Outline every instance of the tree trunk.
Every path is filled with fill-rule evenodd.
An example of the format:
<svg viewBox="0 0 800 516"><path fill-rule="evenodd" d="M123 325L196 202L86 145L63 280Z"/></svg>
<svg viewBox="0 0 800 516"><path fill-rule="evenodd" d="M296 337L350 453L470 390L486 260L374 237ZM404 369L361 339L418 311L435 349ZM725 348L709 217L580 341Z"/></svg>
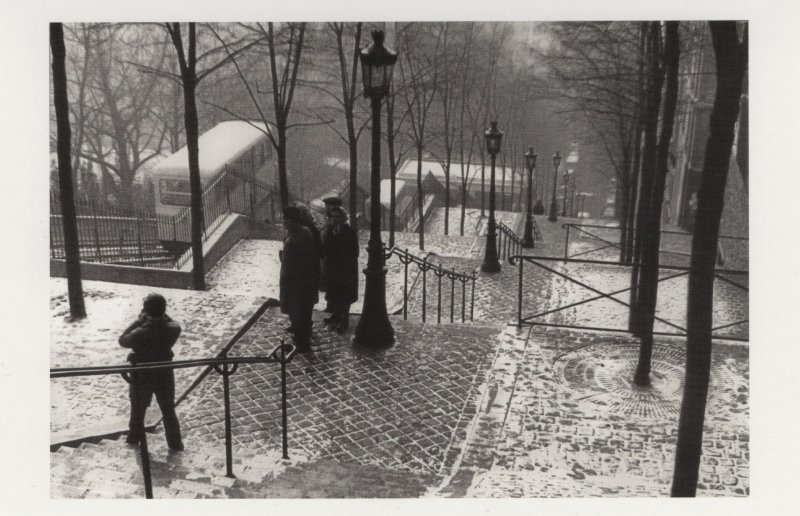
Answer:
<svg viewBox="0 0 800 516"><path fill-rule="evenodd" d="M347 125L349 144L350 170L350 183L349 187L350 197L349 207L350 213L350 226L357 235L358 230L357 211L358 213L357 194L358 178L357 155L357 142L355 138L355 133L352 118L349 118Z"/></svg>
<svg viewBox="0 0 800 516"><path fill-rule="evenodd" d="M449 147L446 152L445 179L445 212L444 231L444 235L449 235L449 218L450 196L450 176L451 156L451 152Z"/></svg>
<svg viewBox="0 0 800 516"><path fill-rule="evenodd" d="M642 297L638 299L639 311L642 316L641 325L642 343L635 378L636 385L648 385L651 366L654 321L657 301L659 268L660 228L664 191L668 169L668 156L672 136L677 101L679 54L678 21L666 22L666 31L664 51L664 62L667 75L661 129L657 150L655 175L651 193L648 227L654 228L646 239L642 255L641 286Z"/></svg>
<svg viewBox="0 0 800 516"><path fill-rule="evenodd" d="M199 168L199 148L198 144L199 132L199 126L196 102L196 79L192 70L189 77L184 77L184 115L186 130L186 144L188 153L191 202L191 241L193 266L192 271L193 290L205 290L205 285L203 251L203 219L202 186ZM194 26L190 23L190 31L194 32Z"/></svg>
<svg viewBox="0 0 800 516"><path fill-rule="evenodd" d="M633 279L632 283L636 284L635 305L633 323L633 334L639 337L643 337L642 329L644 321L643 313L639 301L648 287L641 282L642 251L653 232L661 229L648 226L650 220L651 196L654 181L659 113L660 109L663 80L663 73L660 69L661 49L661 41L660 28L658 22L651 22L648 37L648 56L649 64L648 83L644 121L644 141L642 153L640 181L634 235L634 265L632 269Z"/></svg>
<svg viewBox="0 0 800 516"><path fill-rule="evenodd" d="M424 250L424 221L423 217L424 203L424 196L422 180L422 146L417 146L417 165L418 163L417 172L417 188L418 198L417 202L418 208L418 222L419 244L420 250Z"/></svg>
<svg viewBox="0 0 800 516"><path fill-rule="evenodd" d="M710 373L714 274L717 252L720 220L724 201L724 195L734 136L734 128L738 117L744 76L747 66L747 34L745 29L744 42L738 42L736 22L709 22L716 59L717 79L715 98L710 118L709 137L707 142L698 200L696 223L692 246L689 280L688 306L687 359L683 398L681 407L671 497L694 497L696 492L702 447L703 428Z"/></svg>
<svg viewBox="0 0 800 516"><path fill-rule="evenodd" d="M278 172L281 204L282 210L287 208L289 205L289 196L287 174L287 164L286 157L287 153L286 142L286 131L285 124L278 123L276 128L278 135L278 143L276 151L278 162Z"/></svg>
<svg viewBox="0 0 800 516"><path fill-rule="evenodd" d="M54 105L57 125L57 148L58 172L66 264L66 269L70 314L73 319L84 318L86 314L83 296L80 263L80 254L77 223L72 180L72 169L70 160L71 142L71 132L69 118L68 87L66 73L66 53L64 41L63 27L62 23L50 23L50 43L53 60L52 64Z"/></svg>

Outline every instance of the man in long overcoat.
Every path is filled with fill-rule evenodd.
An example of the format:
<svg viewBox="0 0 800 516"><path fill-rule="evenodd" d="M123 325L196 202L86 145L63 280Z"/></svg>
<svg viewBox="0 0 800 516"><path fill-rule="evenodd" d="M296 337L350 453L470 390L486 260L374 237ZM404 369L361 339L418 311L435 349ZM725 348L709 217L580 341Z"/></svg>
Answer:
<svg viewBox="0 0 800 516"><path fill-rule="evenodd" d="M342 207L332 207L330 213L330 222L325 228L322 235L323 276L327 277L326 293L325 297L332 309L332 315L324 321L333 324L338 332L343 332L348 328L350 305L358 299L358 262L359 248L357 235L347 223L347 215Z"/></svg>
<svg viewBox="0 0 800 516"><path fill-rule="evenodd" d="M291 325L289 331L294 332L294 339L298 352L310 352L310 339L312 322L311 318L314 304L318 301L318 277L314 274L319 259L316 250L311 231L302 224L302 216L299 208L290 206L284 210L284 225L287 232L281 256L280 289L280 301L281 311L289 316Z"/></svg>

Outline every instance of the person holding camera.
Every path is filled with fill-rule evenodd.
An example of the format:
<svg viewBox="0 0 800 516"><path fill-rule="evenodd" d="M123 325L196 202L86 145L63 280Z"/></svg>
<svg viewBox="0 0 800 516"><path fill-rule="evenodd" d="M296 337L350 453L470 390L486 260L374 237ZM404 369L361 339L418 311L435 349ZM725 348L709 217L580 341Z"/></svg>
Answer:
<svg viewBox="0 0 800 516"><path fill-rule="evenodd" d="M130 375L129 395L131 406L128 435L126 440L127 444L137 444L143 435L145 415L154 395L161 410L167 444L171 450L180 451L184 449L182 441L180 427L175 409L175 387L173 370L169 368L135 372ZM132 350L128 356L128 361L133 365L145 363L171 361L173 357L172 348L181 334L181 327L166 314L166 299L159 294L153 293L144 298L142 311L136 321L129 325L118 339L119 345Z"/></svg>

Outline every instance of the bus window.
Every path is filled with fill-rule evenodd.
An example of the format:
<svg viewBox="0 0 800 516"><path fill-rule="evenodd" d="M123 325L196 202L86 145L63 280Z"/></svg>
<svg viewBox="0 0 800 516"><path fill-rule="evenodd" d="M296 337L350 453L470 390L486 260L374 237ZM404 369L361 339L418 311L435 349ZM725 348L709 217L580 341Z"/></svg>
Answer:
<svg viewBox="0 0 800 516"><path fill-rule="evenodd" d="M184 180L170 179L162 179L159 181L160 197L161 203L167 205L190 206L191 202L190 182Z"/></svg>

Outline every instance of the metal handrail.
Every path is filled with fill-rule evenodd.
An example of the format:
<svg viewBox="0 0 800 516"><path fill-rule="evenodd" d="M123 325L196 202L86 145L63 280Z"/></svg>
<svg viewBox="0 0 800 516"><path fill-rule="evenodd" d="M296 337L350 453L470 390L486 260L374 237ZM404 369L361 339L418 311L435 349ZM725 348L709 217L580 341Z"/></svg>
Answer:
<svg viewBox="0 0 800 516"><path fill-rule="evenodd" d="M286 344L281 339L281 344L275 347L271 353L267 356L231 357L224 356L220 357L177 361L153 362L134 365L62 368L50 368L50 379L73 377L120 374L127 383L133 381L131 374L144 371L166 370L194 367L209 366L223 377L225 421L226 477L235 478L233 471L230 395L230 389L228 377L236 372L240 364L277 363L281 364L283 458L288 459L288 438L286 388L286 364L292 361L297 349L291 344ZM139 440L143 478L145 486L145 498L152 498L152 485L149 456L145 432Z"/></svg>
<svg viewBox="0 0 800 516"><path fill-rule="evenodd" d="M277 362L281 364L282 450L284 459L288 459L288 430L286 378L286 366L295 356L296 348L282 340L267 357L229 357L228 353L241 338L260 318L269 307L274 305L274 301L268 300L260 306L214 358L209 358L174 361L151 362L134 365L58 368L50 368L50 379L58 378L120 374L126 382L130 382L130 373L153 370L174 369L205 366L205 370L196 378L185 392L174 403L178 406L212 370L223 376L225 419L226 461L226 475L231 478L235 478L232 469L232 450L230 394L228 377L236 372L240 364ZM143 432L140 442L140 447L146 498L152 498L152 489L146 438Z"/></svg>
<svg viewBox="0 0 800 516"><path fill-rule="evenodd" d="M565 258L548 256L514 255L509 257L509 261L513 266L519 261L518 276L518 291L517 326L528 325L546 326L573 329L580 329L596 331L609 331L630 332L630 328L615 328L574 325L566 325L543 322L533 322L532 320L549 314L578 306L601 299L605 299L630 308L630 304L623 301L614 296L630 291L632 287L617 290L613 292L604 292L541 263L546 261L624 267L633 267L632 263ZM538 267L567 280L597 295L596 296L522 318L523 273L524 262L532 263ZM748 291L748 288L722 276L722 274L737 275L749 275L749 271L741 270L719 269L714 272L716 277L741 290ZM687 275L692 271L690 267L660 265L659 269L676 271L676 273L657 279L661 282ZM681 336L686 336L687 329L667 320L654 315L655 320L679 330L679 332L653 332L654 335ZM747 342L749 339L728 335L713 335L711 338ZM748 323L747 319L712 328L712 332L731 327Z"/></svg>
<svg viewBox="0 0 800 516"><path fill-rule="evenodd" d="M615 248L620 249L622 245L618 242L612 242L584 229L586 228L622 231L619 226L606 226L585 224L565 223L561 227L566 229L564 249L564 258L572 258L603 250L609 248ZM569 253L569 240L571 227L582 233L605 244L604 246L571 255ZM692 233L680 231L676 231L660 229L659 234L678 235L692 237ZM719 235L719 239L744 241L748 241L749 237L742 237L726 235ZM684 252L658 249L660 254L669 254L683 256L688 256L691 254ZM653 232L653 230L647 229L634 229L633 232Z"/></svg>
<svg viewBox="0 0 800 516"><path fill-rule="evenodd" d="M497 224L498 248L500 258L506 260L513 254L520 254L522 247L522 239L509 227L501 221Z"/></svg>
<svg viewBox="0 0 800 516"><path fill-rule="evenodd" d="M209 236L224 222L224 216L233 213L238 213L257 218L257 210L267 202L274 205L275 189L255 179L243 176L229 170L226 165L225 171L207 186L202 192L203 212L203 233L202 242L208 241ZM192 249L190 248L176 261L176 268L183 267L192 257ZM244 187L248 186L252 189L259 190L259 194L254 196L251 191L249 200L241 197L244 193ZM175 217L179 221L185 219L191 211L187 206ZM232 192L241 186L238 197L232 203L231 198ZM238 204L244 205L245 209L239 209Z"/></svg>
<svg viewBox="0 0 800 516"><path fill-rule="evenodd" d="M450 323L454 323L455 299L455 281L460 282L462 287L461 314L461 322L466 322L466 284L471 281L471 292L469 320L474 321L474 308L475 286L477 275L475 271L468 273L457 273L453 266L449 270L439 265L428 262L428 256L421 258L409 252L408 249L388 248L384 245L384 260L388 259L393 255L397 256L404 266L403 306L402 310L404 320L408 319L408 299L409 295L408 278L409 265L415 265L422 274L422 323L426 322L427 314L427 274L430 270L437 279L438 286L437 291L437 324L441 323L442 303L442 278L450 279Z"/></svg>

